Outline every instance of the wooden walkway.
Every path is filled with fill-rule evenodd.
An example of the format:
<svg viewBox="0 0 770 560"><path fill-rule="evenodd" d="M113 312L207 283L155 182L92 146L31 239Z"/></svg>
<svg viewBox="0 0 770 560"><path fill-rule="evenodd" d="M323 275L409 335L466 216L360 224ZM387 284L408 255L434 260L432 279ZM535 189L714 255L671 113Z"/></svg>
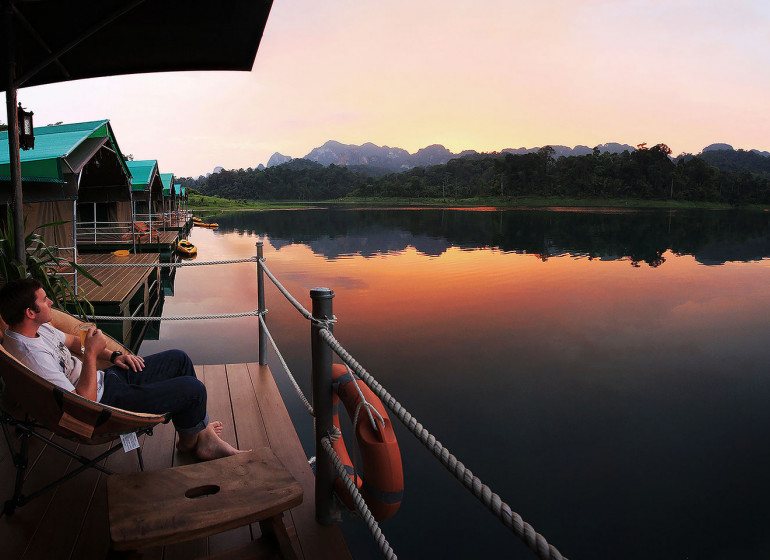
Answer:
<svg viewBox="0 0 770 560"><path fill-rule="evenodd" d="M208 388L208 407L211 418L224 421L223 437L243 449L269 446L304 489L304 502L284 514L284 521L292 538L294 550L299 558L340 560L352 558L337 526L324 527L317 524L314 517L314 477L269 368L250 363L240 364L196 366L196 371ZM16 511L14 515L0 518L0 558L11 560L104 560L108 554L109 538L106 497L106 475L92 470L81 474ZM248 548L261 535L258 523L195 541L142 551L144 560L186 560L219 553L235 546ZM175 435L171 424L157 426L153 436L143 438L142 445L146 470L165 468L190 463L191 457L174 451ZM31 468L27 480L30 489L37 488L54 475L68 471L69 460L60 453L33 440L30 445ZM13 469L7 446L3 443L0 453L0 496L3 500L12 493ZM106 460L106 467L116 472L133 472L138 470L136 454L118 452ZM80 451L96 457L105 446L81 446Z"/></svg>

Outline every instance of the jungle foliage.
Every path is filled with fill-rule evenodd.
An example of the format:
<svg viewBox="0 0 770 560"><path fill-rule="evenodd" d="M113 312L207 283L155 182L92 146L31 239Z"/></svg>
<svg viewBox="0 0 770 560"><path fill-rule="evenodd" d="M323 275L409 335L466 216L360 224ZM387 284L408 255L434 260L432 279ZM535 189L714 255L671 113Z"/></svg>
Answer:
<svg viewBox="0 0 770 560"><path fill-rule="evenodd" d="M10 281L30 277L35 278L40 281L46 293L58 309L74 313L83 319L94 313L93 305L84 297L76 293L75 287L68 279L73 272L79 273L99 286L102 284L86 270L75 263L60 256L58 247L48 245L39 231L47 227L59 225L65 222L57 222L41 225L24 237L25 257L24 264L15 257L15 230L10 205L8 205L4 222L0 222L0 285Z"/></svg>
<svg viewBox="0 0 770 560"><path fill-rule="evenodd" d="M613 154L595 149L590 155L555 158L553 149L547 146L536 152L524 154L476 154L452 160L445 164L374 177L336 165L325 166L306 160L293 160L289 163L262 170L238 170L226 171L197 179L182 179L182 183L205 194L234 199L267 200L325 200L343 197L400 197L446 199L481 197L553 196L578 198L664 200L725 203L735 205L770 203L770 174L750 171L738 164L720 169L701 156L682 156L676 159L670 157L671 150L664 143L651 147L641 144L636 150Z"/></svg>

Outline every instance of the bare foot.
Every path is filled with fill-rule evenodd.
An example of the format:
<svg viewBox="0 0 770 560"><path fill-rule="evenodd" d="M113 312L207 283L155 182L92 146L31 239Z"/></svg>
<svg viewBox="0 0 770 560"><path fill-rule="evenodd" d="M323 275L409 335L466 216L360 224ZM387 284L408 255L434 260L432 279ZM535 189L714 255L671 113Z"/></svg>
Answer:
<svg viewBox="0 0 770 560"><path fill-rule="evenodd" d="M180 434L175 447L181 452L189 452L194 451L198 444L199 433L187 434L184 435ZM220 421L211 421L208 425L217 436L221 436L223 429L223 423Z"/></svg>
<svg viewBox="0 0 770 560"><path fill-rule="evenodd" d="M209 425L213 427L214 432L219 436L221 436L223 429L223 423L220 421L214 421L209 423Z"/></svg>
<svg viewBox="0 0 770 560"><path fill-rule="evenodd" d="M246 452L245 450L238 450L228 443L221 439L211 423L203 431L199 432L196 445L194 449L197 458L203 461L215 459Z"/></svg>
<svg viewBox="0 0 770 560"><path fill-rule="evenodd" d="M178 437L176 445L177 450L181 452L189 452L194 450L196 446L197 442L197 438L198 434L191 435L186 435L178 434Z"/></svg>

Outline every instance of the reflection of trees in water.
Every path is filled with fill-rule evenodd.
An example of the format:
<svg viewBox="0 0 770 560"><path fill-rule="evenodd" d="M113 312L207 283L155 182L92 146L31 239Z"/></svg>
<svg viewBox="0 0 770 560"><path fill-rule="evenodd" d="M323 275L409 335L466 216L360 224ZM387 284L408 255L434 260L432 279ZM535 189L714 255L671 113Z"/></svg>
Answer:
<svg viewBox="0 0 770 560"><path fill-rule="evenodd" d="M694 255L700 262L717 264L732 260L756 260L770 255L770 213L738 211L647 211L618 213L523 210L510 210L481 212L438 209L401 210L364 210L318 209L302 211L277 211L230 213L217 218L222 231L238 231L269 236L275 247L293 243L307 244L316 252L330 258L354 254L369 256L404 250L409 245L428 255L439 255L452 246L468 249L492 247L505 251L533 254L543 259L562 254L580 255L606 259L626 257L635 265L642 262L654 267L663 264L665 251Z"/></svg>

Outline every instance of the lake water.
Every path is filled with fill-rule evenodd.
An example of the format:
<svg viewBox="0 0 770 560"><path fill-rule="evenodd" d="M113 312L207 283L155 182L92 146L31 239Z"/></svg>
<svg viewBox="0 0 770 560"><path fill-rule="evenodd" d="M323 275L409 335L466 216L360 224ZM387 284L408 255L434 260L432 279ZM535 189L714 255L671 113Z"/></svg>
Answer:
<svg viewBox="0 0 770 560"><path fill-rule="evenodd" d="M564 555L574 559L721 559L770 557L770 318L770 212L705 211L581 212L576 211L411 209L375 210L318 209L235 213L218 216L219 230L194 229L189 239L198 246L200 261L255 255L255 242L264 241L267 266L309 310L309 289L321 285L334 289L335 336L431 433ZM406 492L400 512L381 526L400 558L536 558L394 420L405 466ZM257 308L254 264L179 269L164 315L240 312ZM256 320L250 319L161 324L160 340L143 342L143 354L177 346L187 350L197 364L256 361ZM310 327L267 281L268 325L306 394L310 395ZM312 424L271 351L269 362L309 457ZM347 517L342 525L357 558L379 557L361 522Z"/></svg>

